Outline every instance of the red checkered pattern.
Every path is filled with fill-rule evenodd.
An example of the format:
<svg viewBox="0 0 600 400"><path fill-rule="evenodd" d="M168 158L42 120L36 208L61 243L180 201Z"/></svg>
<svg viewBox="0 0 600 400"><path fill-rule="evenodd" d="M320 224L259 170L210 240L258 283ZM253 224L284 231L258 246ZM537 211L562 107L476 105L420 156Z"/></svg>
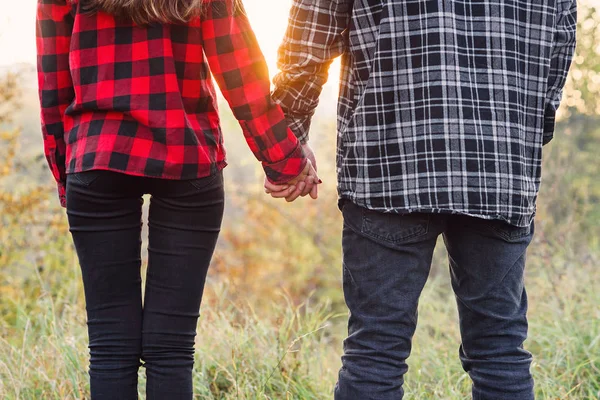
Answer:
<svg viewBox="0 0 600 400"><path fill-rule="evenodd" d="M280 108L271 101L269 76L265 61L247 18L230 0L210 0L205 14L186 25L155 25L140 27L126 21L119 21L105 13L89 15L82 12L77 0L72 3L61 0L38 0L37 15L37 46L42 125L46 156L58 185L63 205L66 174L98 169L115 171L133 175L169 179L197 179L215 173L226 165L215 90L211 78L211 72L242 127L246 140L257 158L262 162L268 178L275 183L286 183L301 173L306 161L295 135L290 131Z"/></svg>

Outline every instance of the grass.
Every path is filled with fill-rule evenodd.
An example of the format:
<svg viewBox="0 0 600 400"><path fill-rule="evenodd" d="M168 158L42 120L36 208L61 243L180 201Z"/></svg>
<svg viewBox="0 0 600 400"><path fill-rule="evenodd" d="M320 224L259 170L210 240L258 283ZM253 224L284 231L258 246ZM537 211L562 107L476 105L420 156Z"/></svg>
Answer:
<svg viewBox="0 0 600 400"><path fill-rule="evenodd" d="M230 212L214 262L198 328L196 366L194 377L197 400L297 400L331 399L340 363L346 316L339 281L341 220L335 206L335 165L324 157L334 154L335 135L314 135L313 143L323 157L319 173L326 182L319 204L282 205L264 200L262 191L251 192L245 184L262 181L262 172L240 161L250 154L241 140L229 140L229 153L238 164L228 168ZM22 155L26 149L17 149L11 141L0 143L0 242L0 400L75 399L89 398L86 322L81 280L62 212L51 209L56 200L43 193L34 182L51 182L47 171L40 179L42 158L12 160L12 155ZM597 117L579 116L557 125L559 142L545 148L544 184L540 196L536 241L530 251L527 279L530 308L530 338L525 345L534 355L533 371L538 400L600 400L600 245L600 186L597 179L600 125ZM461 367L458 357L459 336L456 307L450 289L443 251L437 251L431 279L420 302L420 316L405 386L407 399L461 400L470 398L470 380ZM334 132L335 121L326 110L312 124L314 132ZM225 131L239 130L230 114L223 119ZM144 398L144 370L140 372L140 398ZM587 101L595 98L592 90L583 93ZM594 47L591 34L583 46ZM578 63L584 76L595 77Z"/></svg>
<svg viewBox="0 0 600 400"><path fill-rule="evenodd" d="M204 300L198 331L196 365L194 379L197 400L312 400L331 399L339 368L346 317L339 280L341 220L335 206L336 194L333 187L322 192L320 204L281 205L263 201L263 193L231 192L229 208L245 216L242 224L237 215L228 215ZM0 213L0 400L89 399L86 320L80 274L62 213L17 203L9 212ZM600 208L594 198L572 201L576 182L586 194L590 185L577 182L565 174L571 158L556 153L564 147L556 147L548 153L553 162L548 178L535 241L529 255L527 282L530 304L530 338L525 346L534 354L533 370L538 400L600 400L600 269L600 232L594 218ZM461 400L470 398L470 379L462 369L458 357L459 335L456 307L449 283L444 250L436 251L433 272L420 303L419 320L405 385L407 399ZM144 371L140 370L140 398L144 399ZM302 215L302 224L296 224L294 215ZM47 216L39 221L35 216Z"/></svg>
<svg viewBox="0 0 600 400"><path fill-rule="evenodd" d="M212 281L203 307L197 343L197 365L194 377L197 399L330 399L336 379L344 331L345 312L335 314L328 303L311 298L296 306L286 295L274 298L272 306L254 311L251 300L243 305L227 302L229 285ZM0 399L80 399L88 397L87 368L87 338L83 301L76 264L72 254L49 263L10 295L2 297L0 318ZM533 369L538 399L598 399L600 395L600 296L596 289L600 281L595 258L586 263L566 266L559 275L534 260L528 279L531 308L530 312L531 330L527 348L535 354ZM423 296L420 309L420 319L406 383L406 397L412 399L470 399L470 380L462 370L457 355L459 340L456 311L445 273L438 267ZM140 397L143 398L144 375L140 371Z"/></svg>

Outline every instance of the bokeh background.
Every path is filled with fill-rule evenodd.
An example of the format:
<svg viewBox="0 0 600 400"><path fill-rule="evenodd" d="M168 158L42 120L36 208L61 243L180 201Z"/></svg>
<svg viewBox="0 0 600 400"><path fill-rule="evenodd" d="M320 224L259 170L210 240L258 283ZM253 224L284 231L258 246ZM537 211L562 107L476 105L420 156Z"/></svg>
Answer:
<svg viewBox="0 0 600 400"><path fill-rule="evenodd" d="M321 178L325 181L318 201L299 201L291 205L273 200L263 194L261 169L247 149L236 121L223 103L222 116L230 164L226 171L228 201L224 229L210 273L197 340L196 397L202 399L330 399L339 366L347 314L341 291L341 218L336 206L334 155L336 94L339 64L334 65L314 122L311 142L317 153ZM58 206L54 186L43 156L36 85L34 28L35 0L0 0L0 399L81 399L89 397L87 378L87 339L85 313L79 270L63 212ZM526 344L536 357L533 365L538 399L600 399L600 185L600 24L599 1L581 1L579 46L565 95L555 140L545 148L544 182L539 201L536 238L529 253L527 279L530 301L530 338ZM457 358L459 339L456 308L449 284L446 254L440 242L431 277L421 301L419 323L406 381L406 396L412 399L470 399L470 383ZM276 51L286 26L289 0L244 0L272 73L276 72Z"/></svg>

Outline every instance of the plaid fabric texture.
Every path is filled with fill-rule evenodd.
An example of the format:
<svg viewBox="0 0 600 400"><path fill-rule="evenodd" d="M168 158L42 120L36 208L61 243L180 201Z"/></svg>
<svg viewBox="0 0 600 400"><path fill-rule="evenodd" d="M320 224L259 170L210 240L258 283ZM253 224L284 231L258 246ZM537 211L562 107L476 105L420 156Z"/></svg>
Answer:
<svg viewBox="0 0 600 400"><path fill-rule="evenodd" d="M211 72L242 127L246 140L257 158L261 161L270 180L276 183L287 182L300 174L306 162L298 141L287 125L281 109L271 100L269 75L264 59L245 14L230 0L209 0L205 15L185 25L138 27L127 21L119 21L105 13L90 15L82 13L78 2L68 3L63 0L38 0L37 15L37 39L41 112L45 151L64 205L64 189L66 174L96 169L111 170L133 175L170 179L194 179L207 176L225 167L225 154Z"/></svg>
<svg viewBox="0 0 600 400"><path fill-rule="evenodd" d="M499 219L518 226L529 226L534 216L541 175L542 146L552 138L555 116L574 51L576 27L576 0L294 0L288 29L279 54L280 73L276 76L274 97L283 108L292 129L302 142L307 140L311 120L332 59L342 54L342 74L338 124L338 172L340 196L364 207L385 212L459 213L489 219Z"/></svg>

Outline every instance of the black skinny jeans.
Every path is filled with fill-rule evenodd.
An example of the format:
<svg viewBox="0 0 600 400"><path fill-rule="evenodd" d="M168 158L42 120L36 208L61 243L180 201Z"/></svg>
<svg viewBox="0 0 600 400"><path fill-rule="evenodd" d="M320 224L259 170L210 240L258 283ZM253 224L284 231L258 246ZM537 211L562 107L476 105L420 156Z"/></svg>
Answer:
<svg viewBox="0 0 600 400"><path fill-rule="evenodd" d="M70 227L82 270L89 330L91 396L93 400L137 399L137 384L138 370L143 360L147 376L147 399L189 400L193 398L192 375L197 321L207 273L220 230L224 208L223 173L192 181L175 181L136 177L105 171L92 171L68 176L67 185L67 210ZM142 306L141 259L142 194L151 194L149 217L149 260L144 301Z"/></svg>

